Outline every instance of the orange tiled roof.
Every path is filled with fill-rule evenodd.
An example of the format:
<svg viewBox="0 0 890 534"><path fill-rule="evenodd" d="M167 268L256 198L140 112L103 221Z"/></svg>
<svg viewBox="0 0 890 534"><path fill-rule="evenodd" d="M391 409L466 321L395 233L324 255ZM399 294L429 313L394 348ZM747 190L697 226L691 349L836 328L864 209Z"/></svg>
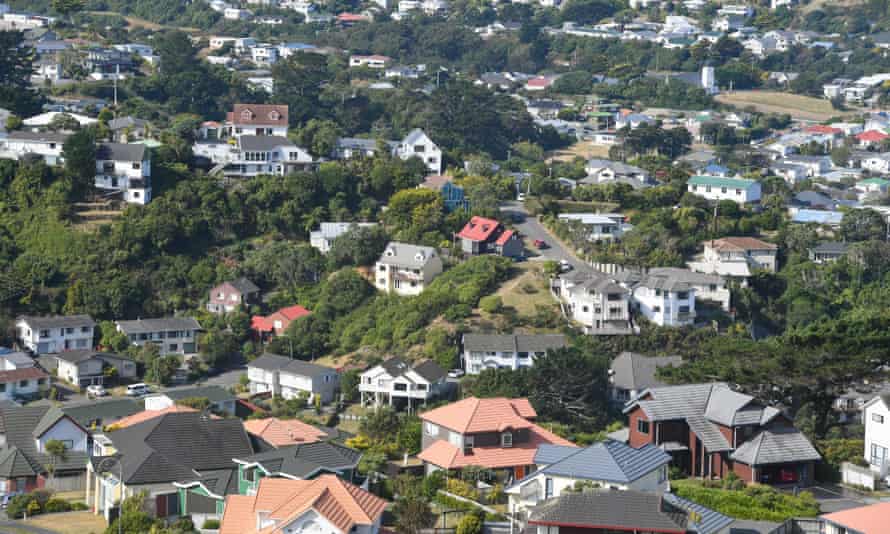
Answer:
<svg viewBox="0 0 890 534"><path fill-rule="evenodd" d="M882 502L875 504L841 511L823 515L821 517L831 522L844 527L848 530L854 530L864 534L890 534L890 502Z"/></svg>
<svg viewBox="0 0 890 534"><path fill-rule="evenodd" d="M274 417L245 421L244 426L247 432L259 437L274 447L279 447L297 444L314 443L327 437L326 433L313 426L298 420L283 420Z"/></svg>
<svg viewBox="0 0 890 534"><path fill-rule="evenodd" d="M175 405L159 410L144 410L123 418L109 425L119 429L135 425L164 415L170 413L174 413L197 412L198 410L190 407L178 405Z"/></svg>
<svg viewBox="0 0 890 534"><path fill-rule="evenodd" d="M575 446L575 444L548 431L537 425L532 424L529 433L529 440L524 443L516 443L511 447L490 446L474 447L471 454L467 455L459 448L444 440L438 440L418 454L418 458L425 462L432 464L444 469L458 469L472 465L495 469L530 465L534 464L534 458L539 445L550 444L565 446Z"/></svg>
<svg viewBox="0 0 890 534"><path fill-rule="evenodd" d="M241 495L230 495L226 497L224 511L220 525L219 534L241 534L255 531L256 523L256 518L254 508L255 496Z"/></svg>
<svg viewBox="0 0 890 534"><path fill-rule="evenodd" d="M509 428L529 428L534 425L528 420L536 417L536 413L527 399L490 398L482 399L474 397L469 397L463 400L420 414L421 419L460 433L499 432Z"/></svg>

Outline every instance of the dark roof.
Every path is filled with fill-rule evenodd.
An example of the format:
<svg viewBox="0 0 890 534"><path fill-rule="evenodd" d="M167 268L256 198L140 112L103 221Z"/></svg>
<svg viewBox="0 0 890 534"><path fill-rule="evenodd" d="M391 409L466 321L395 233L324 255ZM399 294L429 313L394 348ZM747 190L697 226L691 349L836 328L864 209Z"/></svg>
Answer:
<svg viewBox="0 0 890 534"><path fill-rule="evenodd" d="M735 521L733 519L704 506L671 493L666 493L662 496L665 502L688 513L692 511L695 515L692 517L687 516L689 521L688 526L699 534L713 534L720 531Z"/></svg>
<svg viewBox="0 0 890 534"><path fill-rule="evenodd" d="M434 361L428 360L420 363L412 367L402 359L397 357L393 357L380 364L389 375L393 377L399 377L412 370L429 382L437 382L446 376L447 372Z"/></svg>
<svg viewBox="0 0 890 534"><path fill-rule="evenodd" d="M16 472L28 471L26 464L30 467L31 475L45 472L45 466L51 462L50 456L37 451L35 440L60 419L66 416L58 407L45 405L24 407L12 406L3 406L0 410L1 427L7 442L7 447L18 451L16 455L6 453L0 456L0 478L13 478ZM56 461L56 471L83 470L88 456L85 452L69 451L65 458Z"/></svg>
<svg viewBox="0 0 890 534"><path fill-rule="evenodd" d="M232 459L251 455L253 451L250 440L239 419L212 419L196 412L177 412L164 415L108 434L121 457L124 482L128 484L140 484L163 483L194 479L196 472L230 468Z"/></svg>
<svg viewBox="0 0 890 534"><path fill-rule="evenodd" d="M808 439L799 431L793 428L778 428L762 431L756 436L742 444L731 454L731 459L753 466L786 463L790 462L813 461L821 460L821 456Z"/></svg>
<svg viewBox="0 0 890 534"><path fill-rule="evenodd" d="M201 326L194 318L188 317L168 317L170 318L147 319L128 320L116 321L117 324L124 333L129 334L151 333L152 332L186 330L200 330Z"/></svg>
<svg viewBox="0 0 890 534"><path fill-rule="evenodd" d="M812 248L812 252L826 254L845 254L849 248L849 244L842 242L824 242Z"/></svg>
<svg viewBox="0 0 890 534"><path fill-rule="evenodd" d="M110 130L114 131L130 127L134 127L141 128L147 125L148 121L130 116L116 118L108 121L108 126Z"/></svg>
<svg viewBox="0 0 890 534"><path fill-rule="evenodd" d="M578 479L597 480L626 484L634 481L671 461L671 456L656 446L648 444L636 449L618 441L606 440L581 449L565 447L561 448L570 450L552 451L557 453L568 452L565 456L529 476L534 476L540 473L565 476ZM558 457L550 451L540 449L535 458L535 464L543 464L545 459Z"/></svg>
<svg viewBox="0 0 890 534"><path fill-rule="evenodd" d="M76 421L84 428L90 428L95 421L99 425L107 425L117 420L143 410L142 401L129 398L112 398L62 406L61 410L67 415Z"/></svg>
<svg viewBox="0 0 890 534"><path fill-rule="evenodd" d="M289 358L284 356L266 353L248 364L248 367L254 367L266 370L276 370L303 376L316 377L327 375L335 371L332 368Z"/></svg>
<svg viewBox="0 0 890 534"><path fill-rule="evenodd" d="M679 508L671 506L665 507L661 497L656 494L633 491L605 490L600 489L576 493L564 492L560 497L546 501L542 504L531 508L529 523L539 525L561 525L577 527L593 527L604 530L624 530L685 533L687 529L687 513Z"/></svg>
<svg viewBox="0 0 890 534"><path fill-rule="evenodd" d="M477 351L528 352L541 352L553 349L562 348L567 345L566 337L561 334L535 334L531 335L519 334L464 334L463 339L464 350Z"/></svg>
<svg viewBox="0 0 890 534"><path fill-rule="evenodd" d="M303 479L312 477L320 471L336 472L351 469L356 467L362 455L360 452L328 441L322 441L313 443L293 445L245 457L235 457L239 462L249 464L257 463L270 473L282 473Z"/></svg>
<svg viewBox="0 0 890 534"><path fill-rule="evenodd" d="M77 349L62 352L54 355L54 357L71 363L77 363L97 357L121 360L127 360L132 361L131 358L112 353L101 352L89 349Z"/></svg>
<svg viewBox="0 0 890 534"><path fill-rule="evenodd" d="M175 401L190 398L206 398L211 402L221 402L235 399L234 395L222 387L214 385L209 385L205 386L200 386L169 389L159 393Z"/></svg>
<svg viewBox="0 0 890 534"><path fill-rule="evenodd" d="M244 277L242 277L235 280L227 282L229 284L237 290L242 294L248 294L260 291L259 290L259 287L255 285L252 281Z"/></svg>
<svg viewBox="0 0 890 534"><path fill-rule="evenodd" d="M89 315L75 315L53 316L35 316L23 315L18 317L18 320L24 320L31 328L42 329L56 328L77 327L85 326L92 327L96 324Z"/></svg>
<svg viewBox="0 0 890 534"><path fill-rule="evenodd" d="M612 363L611 368L612 372L612 386L628 390L642 390L648 388L667 385L656 378L657 368L682 365L683 361L680 356L649 356L625 351L618 355Z"/></svg>
<svg viewBox="0 0 890 534"><path fill-rule="evenodd" d="M296 145L287 138L279 136L265 136L243 135L239 138L239 145L242 151L269 151L284 146L288 147Z"/></svg>
<svg viewBox="0 0 890 534"><path fill-rule="evenodd" d="M144 144L101 143L97 148L96 155L97 160L140 162L144 160L146 147Z"/></svg>
<svg viewBox="0 0 890 534"><path fill-rule="evenodd" d="M238 494L238 485L237 466L230 467L232 468L205 471L200 473L200 476L181 485L190 485L199 483L210 492L215 495L224 497L227 495Z"/></svg>
<svg viewBox="0 0 890 534"><path fill-rule="evenodd" d="M9 133L7 139L18 140L40 142L48 144L50 143L63 144L71 135L64 133L48 132L13 131Z"/></svg>

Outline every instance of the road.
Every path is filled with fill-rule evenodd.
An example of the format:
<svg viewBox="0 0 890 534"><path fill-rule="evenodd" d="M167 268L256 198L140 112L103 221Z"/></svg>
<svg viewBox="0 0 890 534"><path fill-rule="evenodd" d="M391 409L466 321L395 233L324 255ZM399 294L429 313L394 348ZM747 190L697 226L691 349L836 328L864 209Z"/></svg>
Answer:
<svg viewBox="0 0 890 534"><path fill-rule="evenodd" d="M577 258L574 253L566 248L539 222L537 218L530 215L521 202L517 201L509 201L502 204L500 210L514 219L514 226L529 243L539 239L543 241L549 246L540 251L532 247L530 257L531 261L552 260L557 261L565 259L575 268L584 267L585 263ZM516 216L521 216L524 220L517 222Z"/></svg>
<svg viewBox="0 0 890 534"><path fill-rule="evenodd" d="M246 365L241 365L237 367L228 369L221 373L210 377L205 380L200 380L194 385L215 385L228 388L238 384L241 376L247 373Z"/></svg>

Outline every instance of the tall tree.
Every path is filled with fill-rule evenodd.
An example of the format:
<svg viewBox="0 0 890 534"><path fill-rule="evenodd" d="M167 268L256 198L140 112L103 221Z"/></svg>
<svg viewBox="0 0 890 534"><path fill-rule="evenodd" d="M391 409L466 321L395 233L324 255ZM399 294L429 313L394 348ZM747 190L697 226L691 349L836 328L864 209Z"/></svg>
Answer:
<svg viewBox="0 0 890 534"><path fill-rule="evenodd" d="M92 190L96 173L96 142L94 130L89 128L73 133L64 143L62 154L65 160L65 167L73 182L75 193L82 196Z"/></svg>
<svg viewBox="0 0 890 534"><path fill-rule="evenodd" d="M0 31L0 107L6 108L12 111L17 115L26 117L39 112L42 100L39 94L33 90L30 84L30 79L34 72L33 64L34 58L34 50L24 44L24 33L16 31Z"/></svg>

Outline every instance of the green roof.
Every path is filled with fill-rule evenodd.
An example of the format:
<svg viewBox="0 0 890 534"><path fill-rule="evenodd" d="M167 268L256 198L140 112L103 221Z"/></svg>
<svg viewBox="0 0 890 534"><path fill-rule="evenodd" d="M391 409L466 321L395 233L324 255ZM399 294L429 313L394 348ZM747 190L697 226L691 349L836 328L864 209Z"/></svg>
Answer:
<svg viewBox="0 0 890 534"><path fill-rule="evenodd" d="M610 112L598 111L594 111L596 112L588 112L587 115L591 117L610 117L614 116L614 113Z"/></svg>
<svg viewBox="0 0 890 534"><path fill-rule="evenodd" d="M688 183L694 185L699 185L734 188L741 188L746 189L757 182L756 181L746 179L699 175L690 178Z"/></svg>
<svg viewBox="0 0 890 534"><path fill-rule="evenodd" d="M858 184L873 185L890 185L890 180L885 179L881 178L869 178L858 182Z"/></svg>

